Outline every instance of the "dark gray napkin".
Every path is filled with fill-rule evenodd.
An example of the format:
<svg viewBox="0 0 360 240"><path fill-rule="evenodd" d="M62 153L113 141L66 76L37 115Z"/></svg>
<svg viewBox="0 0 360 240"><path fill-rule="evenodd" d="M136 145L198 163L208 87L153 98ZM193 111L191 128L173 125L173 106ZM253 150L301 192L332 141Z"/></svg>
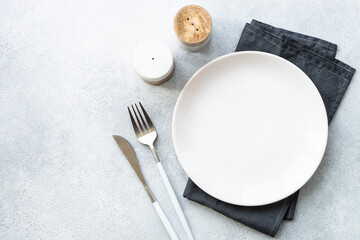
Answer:
<svg viewBox="0 0 360 240"><path fill-rule="evenodd" d="M296 65L306 73L318 89L325 104L329 123L330 123L355 71L355 69L335 58L337 45L320 39L274 27L252 19L251 24L247 23L241 35L239 42L235 51L245 51L249 50L266 52L277 55L286 59ZM248 226L271 236L275 236L283 219L292 220L294 215L299 191L288 197L275 203L267 205L255 207L247 207L234 205L223 202L209 195L203 191L189 179L183 195L189 199L211 208L224 215Z"/></svg>

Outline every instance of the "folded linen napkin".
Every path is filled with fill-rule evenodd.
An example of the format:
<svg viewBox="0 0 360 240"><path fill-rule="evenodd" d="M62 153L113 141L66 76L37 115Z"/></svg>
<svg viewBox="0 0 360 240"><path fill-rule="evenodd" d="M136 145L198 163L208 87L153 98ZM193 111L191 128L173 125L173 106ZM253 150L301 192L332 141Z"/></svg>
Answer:
<svg viewBox="0 0 360 240"><path fill-rule="evenodd" d="M239 42L235 51L262 51L277 55L286 59L294 64L304 71L314 83L320 93L326 108L329 123L330 123L355 71L355 69L335 58L337 45L317 38L274 27L252 19L251 24L246 24L240 38ZM238 206L223 202L209 195L203 191L194 183L189 179L183 195L189 199L211 208L220 213L230 218L271 236L275 236L283 219L291 220L294 216L299 191L280 201L268 205L253 207Z"/></svg>

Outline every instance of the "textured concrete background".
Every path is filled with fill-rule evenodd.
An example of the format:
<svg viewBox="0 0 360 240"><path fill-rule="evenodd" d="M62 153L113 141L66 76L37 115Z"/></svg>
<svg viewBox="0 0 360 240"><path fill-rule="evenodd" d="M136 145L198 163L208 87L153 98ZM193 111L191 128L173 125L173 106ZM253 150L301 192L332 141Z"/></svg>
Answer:
<svg viewBox="0 0 360 240"><path fill-rule="evenodd" d="M131 142L139 158L143 172L159 202L180 234L184 236L149 150L138 143L131 128L125 106L140 100L146 106L159 132L157 144L161 158L197 239L271 239L266 236L206 208L181 197L187 178L175 155L171 135L172 112L177 98L182 88L195 71L214 58L234 51L244 24L253 18L281 27L326 39L339 45L338 58L360 70L360 30L359 1L322 0L230 1L187 1L55 0L26 1L22 0L0 0L0 239L168 239L167 235L138 180L113 140L111 134L123 135ZM360 239L360 78L356 73L330 127L328 148L321 166L301 192L295 219L282 224L276 239ZM141 41L150 37L160 38L168 44L173 52L176 64L175 75L164 85L155 87L146 84L139 79L134 71L131 58L134 47ZM193 53L180 50L172 30L172 21L177 9L189 3L198 3L209 11L213 19L213 32L210 44L200 52Z"/></svg>

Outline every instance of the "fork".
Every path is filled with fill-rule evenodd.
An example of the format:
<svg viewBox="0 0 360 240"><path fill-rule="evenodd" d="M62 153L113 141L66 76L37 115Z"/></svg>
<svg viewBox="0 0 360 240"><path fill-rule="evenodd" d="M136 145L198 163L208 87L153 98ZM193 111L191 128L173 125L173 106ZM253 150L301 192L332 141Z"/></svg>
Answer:
<svg viewBox="0 0 360 240"><path fill-rule="evenodd" d="M193 240L194 238L191 231L184 214L170 182L165 172L161 162L157 154L156 150L154 146L154 142L157 137L157 133L155 128L150 118L141 103L139 101L139 104L143 114L143 117L140 111L137 104L135 104L135 108L131 104L132 112L129 107L127 107L136 136L138 138L139 142L150 147L151 150L164 183L173 205L179 218L184 229L188 239Z"/></svg>

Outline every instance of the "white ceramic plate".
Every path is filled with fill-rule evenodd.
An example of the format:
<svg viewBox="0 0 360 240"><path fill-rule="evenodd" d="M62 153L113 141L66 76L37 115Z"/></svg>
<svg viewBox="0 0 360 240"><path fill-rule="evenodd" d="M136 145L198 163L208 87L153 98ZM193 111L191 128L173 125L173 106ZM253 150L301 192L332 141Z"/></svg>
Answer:
<svg viewBox="0 0 360 240"><path fill-rule="evenodd" d="M252 206L269 204L285 198L295 192L305 184L315 172L321 161L326 147L328 131L327 115L321 96L312 82L300 69L283 58L267 53L249 51L230 54L214 60L203 67L190 79L182 91L177 101L173 118L173 139L176 152L180 162L188 176L203 190L217 199L237 205Z"/></svg>

